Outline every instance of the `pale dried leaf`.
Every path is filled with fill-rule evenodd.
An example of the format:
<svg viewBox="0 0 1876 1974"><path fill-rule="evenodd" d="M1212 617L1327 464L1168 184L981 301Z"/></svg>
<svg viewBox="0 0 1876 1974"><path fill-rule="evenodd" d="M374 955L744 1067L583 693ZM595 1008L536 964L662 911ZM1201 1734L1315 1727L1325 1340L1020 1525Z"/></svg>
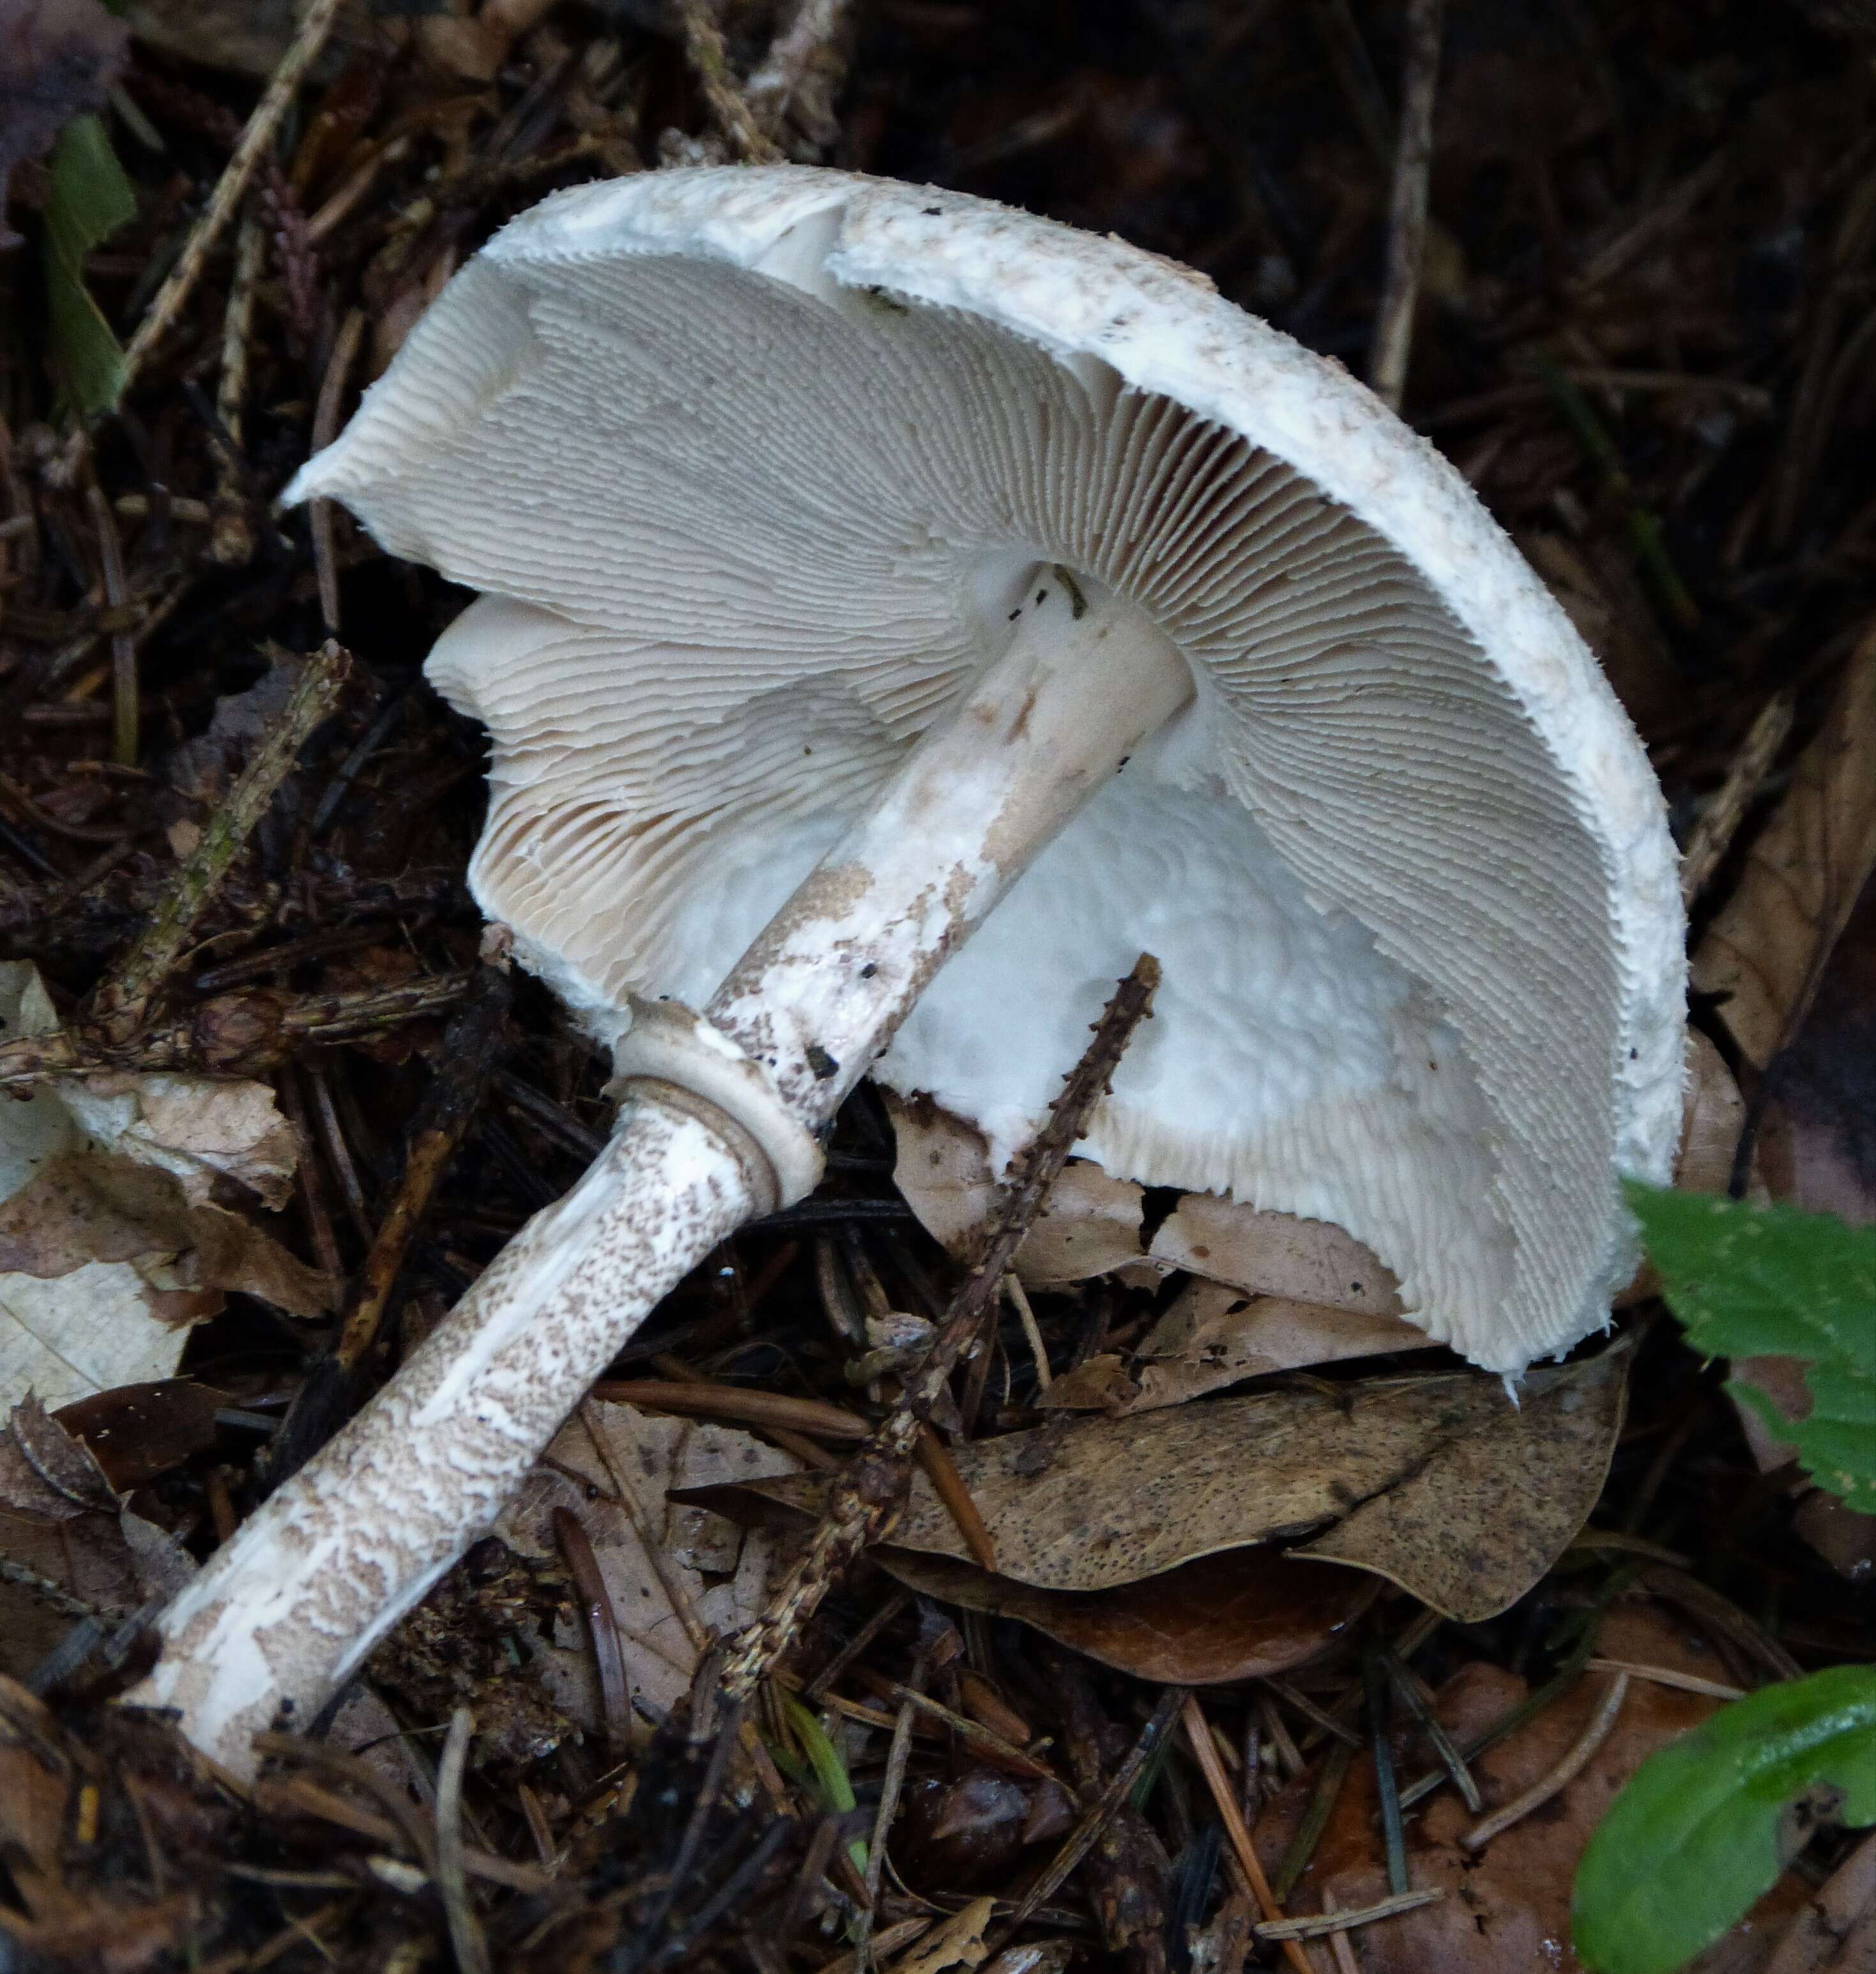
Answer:
<svg viewBox="0 0 1876 1974"><path fill-rule="evenodd" d="M1130 1366L1116 1356L1100 1356L1058 1378L1037 1402L1044 1409L1106 1409L1123 1416L1180 1403L1259 1376L1336 1361L1431 1347L1425 1334L1399 1318L1369 1315L1274 1297L1254 1297L1218 1283L1195 1280L1182 1292L1140 1345Z"/></svg>
<svg viewBox="0 0 1876 1974"><path fill-rule="evenodd" d="M1514 1405L1497 1379L1470 1373L1261 1392L1116 1418L1077 1418L953 1449L956 1467L992 1534L1002 1575L1054 1592L1104 1590L1159 1575L1196 1558L1263 1542L1303 1543L1294 1553L1376 1572L1453 1616L1473 1622L1496 1614L1531 1587L1581 1528L1602 1487L1623 1413L1629 1352L1619 1347L1572 1366L1530 1373ZM963 1536L921 1472L890 1540L894 1548L969 1559ZM726 1507L741 1496L818 1514L828 1483L815 1474L744 1483L689 1497Z"/></svg>
<svg viewBox="0 0 1876 1974"><path fill-rule="evenodd" d="M763 1531L748 1532L703 1506L668 1501L667 1493L794 1474L800 1463L749 1434L710 1423L644 1413L630 1405L595 1402L583 1409L605 1437L603 1456L579 1414L557 1435L538 1468L499 1520L496 1531L512 1549L538 1557L558 1557L552 1511L566 1507L578 1515L592 1547L619 1626L631 1687L664 1710L684 1697L697 1667L697 1654L665 1584L670 1578L707 1628L723 1636L749 1624L764 1608L776 1546ZM599 1727L601 1711L590 1652L583 1637L560 1640L542 1654L542 1672L553 1701L589 1730ZM632 1490L639 1514L664 1553L664 1576L652 1562L618 1494L615 1470Z"/></svg>
<svg viewBox="0 0 1876 1974"><path fill-rule="evenodd" d="M68 1110L97 1145L175 1175L192 1204L207 1203L218 1176L233 1180L255 1194L264 1206L277 1211L290 1198L297 1152L295 1135L276 1107L274 1091L265 1083L157 1073L127 1074L66 1081L59 1093Z"/></svg>
<svg viewBox="0 0 1876 1974"><path fill-rule="evenodd" d="M987 1950L985 1936L994 1911L994 1901L987 1896L975 1899L942 1923L890 1967L890 1974L950 1974L951 1969L974 1969L983 1962Z"/></svg>
<svg viewBox="0 0 1876 1974"><path fill-rule="evenodd" d="M1046 1288L1140 1265L1162 1275L1179 1268L1242 1290L1382 1317L1400 1313L1396 1278L1369 1250L1336 1226L1258 1208L1214 1195L1186 1194L1157 1225L1148 1226L1148 1193L1136 1182L1113 1179L1097 1165L1081 1160L1066 1166L1015 1258L1016 1271L1027 1287ZM894 1181L923 1225L954 1254L963 1254L989 1215L995 1191L985 1138L973 1126L924 1100L909 1103L886 1094L898 1143Z"/></svg>
<svg viewBox="0 0 1876 1974"><path fill-rule="evenodd" d="M1876 1834L1860 1843L1792 1921L1765 1971L1765 1974L1865 1974L1876 1964Z"/></svg>
<svg viewBox="0 0 1876 1974"><path fill-rule="evenodd" d="M164 1379L178 1366L188 1325L216 1313L225 1289L243 1289L302 1316L330 1308L334 1286L240 1216L204 1202L217 1178L236 1179L267 1198L280 1198L292 1170L294 1147L264 1085L187 1077L123 1076L104 1079L96 1090L75 1078L0 1100L0 1406L10 1406L31 1389L54 1407L104 1389ZM55 1032L58 1018L35 969L28 962L0 963L0 1035L11 1039Z"/></svg>
<svg viewBox="0 0 1876 1974"><path fill-rule="evenodd" d="M93 1151L65 1155L44 1162L32 1182L0 1205L0 1268L16 1277L60 1277L93 1262L173 1261L175 1286L197 1290L238 1290L260 1296L299 1316L316 1316L331 1307L334 1287L323 1274L307 1267L243 1217L213 1205L191 1204L185 1183L171 1172L109 1153Z"/></svg>
<svg viewBox="0 0 1876 1974"><path fill-rule="evenodd" d="M120 1511L119 1523L143 1600L175 1596L192 1581L199 1567L181 1542L169 1531L126 1507Z"/></svg>
<svg viewBox="0 0 1876 1974"><path fill-rule="evenodd" d="M1870 632L1854 654L1823 729L1800 758L1783 802L1748 851L1740 882L1709 928L1694 956L1693 982L1699 992L1718 998L1718 1015L1746 1061L1763 1071L1796 1033L1831 952L1876 864L1876 631Z"/></svg>

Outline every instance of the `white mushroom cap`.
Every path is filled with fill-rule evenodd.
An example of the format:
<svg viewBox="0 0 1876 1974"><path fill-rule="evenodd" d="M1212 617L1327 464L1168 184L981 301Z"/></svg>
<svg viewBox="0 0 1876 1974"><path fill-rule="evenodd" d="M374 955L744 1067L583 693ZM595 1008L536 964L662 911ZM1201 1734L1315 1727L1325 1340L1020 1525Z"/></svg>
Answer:
<svg viewBox="0 0 1876 1974"><path fill-rule="evenodd" d="M1200 278L1130 247L958 195L799 168L663 172L560 193L503 230L435 304L340 440L307 467L290 493L345 500L388 548L487 593L438 642L430 676L494 733L491 813L471 874L481 903L597 1031L616 1034L629 992L704 1002L768 916L1010 635L1011 615L1062 566L1124 594L1179 644L1195 671L1194 703L1095 796L927 991L877 1073L982 1125L1002 1157L1033 1128L1114 979L1144 949L1163 963L1162 993L1080 1148L1117 1176L1234 1196L1344 1226L1395 1269L1411 1319L1486 1366L1511 1372L1600 1327L1633 1259L1617 1175L1666 1177L1680 1123L1683 921L1661 796L1634 734L1575 631L1457 474L1348 375L1219 299Z"/></svg>

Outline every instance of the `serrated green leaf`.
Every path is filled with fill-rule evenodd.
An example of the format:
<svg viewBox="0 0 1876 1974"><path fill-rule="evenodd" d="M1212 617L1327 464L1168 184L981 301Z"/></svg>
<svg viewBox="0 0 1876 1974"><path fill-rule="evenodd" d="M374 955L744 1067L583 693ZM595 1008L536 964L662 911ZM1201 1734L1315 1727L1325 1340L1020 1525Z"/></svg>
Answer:
<svg viewBox="0 0 1876 1974"><path fill-rule="evenodd" d="M1760 1415L1778 1438L1794 1446L1810 1476L1860 1512L1876 1513L1876 1228L1855 1228L1835 1218L1780 1207L1759 1209L1731 1200L1631 1185L1627 1192L1670 1306L1697 1349L1712 1356L1790 1356L1808 1360L1805 1382L1813 1402L1808 1417L1793 1424L1747 1380L1733 1386Z"/></svg>
<svg viewBox="0 0 1876 1974"><path fill-rule="evenodd" d="M123 349L84 284L84 258L94 248L136 215L136 198L99 118L88 114L73 119L61 133L49 159L50 181L44 215L44 265L53 361L64 391L74 408L87 417L114 407L123 381Z"/></svg>
<svg viewBox="0 0 1876 1974"><path fill-rule="evenodd" d="M1618 1797L1587 1845L1576 1876L1571 1921L1576 1954L1595 1974L1672 1974L1731 1926L1773 1884L1817 1820L1858 1827L1876 1822L1876 1666L1846 1666L1767 1687L1724 1707L1697 1730L1648 1759Z"/></svg>

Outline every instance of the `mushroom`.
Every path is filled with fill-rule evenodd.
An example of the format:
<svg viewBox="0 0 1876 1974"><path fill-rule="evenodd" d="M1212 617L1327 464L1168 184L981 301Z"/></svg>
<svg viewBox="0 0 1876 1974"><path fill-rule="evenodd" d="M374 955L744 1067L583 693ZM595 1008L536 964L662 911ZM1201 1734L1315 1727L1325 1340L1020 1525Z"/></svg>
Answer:
<svg viewBox="0 0 1876 1974"><path fill-rule="evenodd" d="M586 1177L527 1226L374 1402L222 1548L162 1619L163 1657L136 1697L179 1707L194 1738L232 1766L282 1709L301 1719L491 1519L569 1409L667 1288L735 1227L809 1190L835 1108L867 1068L980 1120L1002 1159L1031 1130L1115 976L1145 947L1161 961L1163 988L1081 1149L1118 1176L1219 1192L1342 1226L1392 1267L1412 1322L1506 1375L1599 1329L1635 1260L1619 1176L1665 1177L1678 1131L1684 978L1681 910L1661 798L1637 741L1576 633L1456 473L1359 385L1156 256L976 199L827 170L680 169L560 192L508 226L449 284L343 433L289 491L344 501L386 548L484 592L436 645L430 677L494 736L489 819L471 873L479 901L617 1060L617 1130Z"/></svg>

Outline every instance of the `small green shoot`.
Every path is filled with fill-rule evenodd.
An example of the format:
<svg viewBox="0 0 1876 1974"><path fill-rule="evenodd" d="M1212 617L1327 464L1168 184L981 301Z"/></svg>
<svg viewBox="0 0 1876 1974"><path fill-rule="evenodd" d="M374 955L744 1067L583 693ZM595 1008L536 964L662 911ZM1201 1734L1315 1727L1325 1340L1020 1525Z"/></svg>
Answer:
<svg viewBox="0 0 1876 1974"><path fill-rule="evenodd" d="M1775 1437L1794 1446L1813 1480L1860 1512L1876 1514L1876 1228L1855 1228L1835 1218L1780 1207L1759 1209L1723 1198L1630 1185L1627 1192L1668 1303L1696 1349L1711 1356L1794 1356L1808 1361L1805 1382L1814 1402L1808 1416L1793 1424L1753 1385L1736 1379L1730 1387L1759 1414Z"/></svg>
<svg viewBox="0 0 1876 1974"><path fill-rule="evenodd" d="M1821 1822L1859 1827L1876 1822L1876 1666L1843 1666L1763 1689L1723 1708L1697 1730L1650 1757L1622 1791L1592 1836L1577 1871L1573 1908L1573 1940L1579 1958L1596 1974L1673 1974L1732 1926L1773 1884Z"/></svg>
<svg viewBox="0 0 1876 1974"><path fill-rule="evenodd" d="M781 1700L783 1720L799 1747L799 1756L789 1749L772 1747L772 1754L793 1779L805 1782L811 1776L824 1808L832 1814L845 1815L855 1808L856 1799L841 1757L812 1712L800 1700L785 1693ZM868 1850L864 1841L856 1838L847 1847L856 1870L864 1876Z"/></svg>

